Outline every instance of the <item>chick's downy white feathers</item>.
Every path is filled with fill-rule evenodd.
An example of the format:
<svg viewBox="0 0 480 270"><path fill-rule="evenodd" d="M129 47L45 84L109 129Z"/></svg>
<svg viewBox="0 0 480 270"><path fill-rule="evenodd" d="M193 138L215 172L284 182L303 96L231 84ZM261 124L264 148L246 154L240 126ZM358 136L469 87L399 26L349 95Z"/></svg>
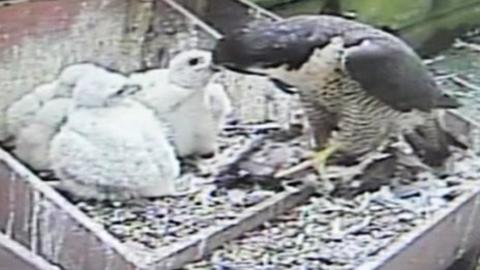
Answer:
<svg viewBox="0 0 480 270"><path fill-rule="evenodd" d="M216 69L212 65L212 56L210 52L196 49L182 52L174 57L169 64L168 77L169 82L180 87L194 89L200 89L205 87L210 81Z"/></svg>
<svg viewBox="0 0 480 270"><path fill-rule="evenodd" d="M31 92L25 95L11 105L7 110L6 118L7 124L7 131L10 136L17 137L20 131L23 127L28 127L30 123L42 106L49 101L55 98L72 98L72 90L78 80L90 74L97 74L105 72L101 67L88 63L69 65L61 71L57 80L40 85Z"/></svg>
<svg viewBox="0 0 480 270"><path fill-rule="evenodd" d="M89 76L95 76L107 73L109 72L100 67L92 63L82 63L80 64L76 64L68 66L62 70L59 76L57 86L55 93L55 97L65 97L72 98L72 92L77 82L83 78Z"/></svg>
<svg viewBox="0 0 480 270"><path fill-rule="evenodd" d="M91 76L86 77L79 81L73 91L73 100L75 108L97 108L112 107L116 101L120 102L124 101L128 101L125 97L135 93L125 92L134 89L129 87L131 86L136 87L132 84L128 84L128 79L120 74L104 71L104 72ZM137 86L137 90L139 90L141 86Z"/></svg>
<svg viewBox="0 0 480 270"><path fill-rule="evenodd" d="M88 198L103 199L125 199L135 197L147 197L160 196L175 193L175 181L179 175L179 164L175 156L173 148L166 139L165 130L152 112L144 106L127 98L139 89L128 85L127 79L117 74L110 74L106 76L88 77L80 80L74 90L74 108L60 132L52 141L50 155L55 173L61 178L63 188L77 196Z"/></svg>
<svg viewBox="0 0 480 270"><path fill-rule="evenodd" d="M180 53L171 60L168 69L153 70L142 74L135 74L130 77L133 81L142 85L143 89L135 98L153 109L159 118L165 121L172 129L172 138L178 155L183 157L192 155L211 156L215 153L217 136L225 117L231 111L229 99L221 85L211 83L212 77L216 71L212 65L210 52L199 50L191 50Z"/></svg>
<svg viewBox="0 0 480 270"><path fill-rule="evenodd" d="M29 122L33 119L36 113L43 105L47 101L52 98L57 86L57 82L53 82L40 85L32 92L25 95L17 101L12 104L7 110L6 114L7 128L8 133L13 136L17 135L21 128L27 126Z"/></svg>
<svg viewBox="0 0 480 270"><path fill-rule="evenodd" d="M166 115L167 122L171 125L174 134L173 138L176 149L179 156L198 155L202 157L212 157L216 151L216 143L219 132L225 121L226 116L231 110L230 102L222 86L218 84L211 84L188 99L181 103L175 111Z"/></svg>
<svg viewBox="0 0 480 270"><path fill-rule="evenodd" d="M50 169L50 161L49 157L50 143L54 136L59 130L63 124L72 105L71 99L65 98L57 98L49 101L38 110L33 118L25 127L21 128L17 135L16 142L16 146L14 152L17 157L32 168L36 170L46 170Z"/></svg>
<svg viewBox="0 0 480 270"><path fill-rule="evenodd" d="M196 94L207 86L216 70L211 67L211 53L201 50L189 50L178 54L170 61L168 69L156 69L148 71L144 73L135 73L130 76L130 80L134 83L141 85L144 90L138 93L135 98L141 102L155 110L158 115L162 115L176 109L179 105L192 95Z"/></svg>
<svg viewBox="0 0 480 270"><path fill-rule="evenodd" d="M227 94L223 85L216 83L212 83L208 85L206 92L206 106L211 113L213 118L217 124L217 129L221 129L226 120L226 117L233 112L231 101Z"/></svg>

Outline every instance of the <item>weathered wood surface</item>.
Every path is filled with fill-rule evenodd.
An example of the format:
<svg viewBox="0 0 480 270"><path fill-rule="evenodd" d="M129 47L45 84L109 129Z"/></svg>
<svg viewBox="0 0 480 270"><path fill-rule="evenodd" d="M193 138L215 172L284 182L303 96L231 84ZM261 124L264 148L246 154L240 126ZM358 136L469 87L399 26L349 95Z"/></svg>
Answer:
<svg viewBox="0 0 480 270"><path fill-rule="evenodd" d="M236 0L177 0L177 2L189 10L212 27L223 33L229 32L236 28L246 25L255 20L271 20L280 18L279 16L263 8L248 1Z"/></svg>
<svg viewBox="0 0 480 270"><path fill-rule="evenodd" d="M312 186L305 185L296 189L288 190L278 194L259 204L250 208L246 209L242 215L225 225L199 232L193 239L173 246L157 250L157 259L150 264L156 269L177 269L189 262L202 259L206 255L223 244L242 235L242 234L255 228L276 217L287 210L304 202L315 190Z"/></svg>
<svg viewBox="0 0 480 270"><path fill-rule="evenodd" d="M0 269L9 270L60 270L60 268L51 264L41 257L31 252L23 246L1 233L0 234Z"/></svg>
<svg viewBox="0 0 480 270"><path fill-rule="evenodd" d="M196 48L205 49L209 49L213 48L216 38L216 30L204 24L199 20L174 1L162 0L154 0L152 8L152 19L150 23L148 31L145 36L143 47L143 67L147 68L166 67L171 57L181 51Z"/></svg>
<svg viewBox="0 0 480 270"><path fill-rule="evenodd" d="M391 246L386 250L380 260L369 262L358 268L358 270L427 270L446 269L457 260L459 260L473 250L476 250L480 244L480 230L478 230L478 224L480 224L480 190L478 186L472 186L472 192L466 195L452 207L435 216L429 223L425 224L411 233L406 235L395 244ZM464 268L454 268L459 270Z"/></svg>
<svg viewBox="0 0 480 270"><path fill-rule="evenodd" d="M133 250L129 250L116 239L108 233L98 224L94 222L64 198L34 175L7 153L0 149L0 232L9 238L21 245L33 254L69 270L103 269L129 270L138 268L134 263L139 260Z"/></svg>
<svg viewBox="0 0 480 270"><path fill-rule="evenodd" d="M480 231L478 227L480 223L480 188L477 183L472 183L471 190L465 194L452 206L437 214L432 220L410 233L382 252L379 260L368 262L361 266L357 270L400 270L404 269L415 270L425 270L446 269L452 265L465 265L472 260L478 260L480 245ZM477 153L480 149L480 125L454 112L447 112L443 117L443 124L449 132L463 143L469 146ZM465 268L448 268L452 270Z"/></svg>
<svg viewBox="0 0 480 270"><path fill-rule="evenodd" d="M23 3L0 8L0 61L6 62L0 66L0 120L6 104L45 80L51 80L63 65L80 61L94 61L125 71L143 67L165 66L171 55L188 48L211 48L220 32L229 30L207 26L194 19L197 12L200 17L213 14L198 1L196 6L186 5L186 9L180 8L171 0L154 0L150 1L124 0L88 1L58 0L46 1L40 0L30 7L18 8L32 3ZM5 152L0 150L0 231L26 248L31 252L67 269L136 269L140 267L147 269L163 269L181 265L190 260L199 258L202 254L258 225L300 202L307 197L310 191L303 189L298 193L284 193L250 210L234 223L205 232L203 236L164 251L148 252L133 250L122 244L40 180ZM271 84L260 78L239 76L231 72L218 79L225 84L233 99L239 117L247 122L263 121L269 119L285 123L289 118L293 108L298 105L292 97L279 93ZM251 12L252 6L233 0L222 0L224 5L236 2L238 18L232 17L233 21L248 23L259 15L272 20L264 11ZM1 23L6 21L6 13L17 18L22 15L27 22L25 26ZM453 116L452 125L461 133L470 131L469 124L458 124ZM401 257L405 250L392 248L388 260ZM465 238L469 243L461 246L468 248L477 236L468 234ZM467 224L479 224L476 215L474 220L461 221ZM34 11L36 23L28 22ZM427 227L421 234L428 236L430 231ZM473 211L477 208L464 208ZM406 255L405 260L412 258ZM59 13L57 17L50 15ZM438 225L432 223L432 228Z"/></svg>

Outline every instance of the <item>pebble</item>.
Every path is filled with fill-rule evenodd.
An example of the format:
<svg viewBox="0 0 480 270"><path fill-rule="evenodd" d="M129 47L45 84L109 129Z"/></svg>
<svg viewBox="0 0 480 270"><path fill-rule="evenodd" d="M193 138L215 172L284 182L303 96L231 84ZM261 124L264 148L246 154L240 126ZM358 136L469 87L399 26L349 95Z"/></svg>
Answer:
<svg viewBox="0 0 480 270"><path fill-rule="evenodd" d="M428 221L441 209L445 209L460 195L470 191L470 187L474 182L463 176L472 174L468 166L456 166L464 169L454 177L456 185L449 185L443 181L428 176L416 181L406 181L405 185L393 189L386 187L369 195L360 195L349 201L339 198L328 196L310 198L309 202L293 209L258 229L246 234L241 239L233 240L215 251L202 262L204 268L195 268L195 264L188 265L188 269L211 269L212 262L211 258L215 257L228 262L231 269L246 269L241 266L250 265L247 269L263 269L265 262L269 262L272 269L334 269L350 270L355 269L364 262L373 260L387 247L412 230ZM256 252L238 256L233 250L253 250ZM473 179L480 180L480 173ZM476 157L476 163L480 164L480 158Z"/></svg>
<svg viewBox="0 0 480 270"><path fill-rule="evenodd" d="M454 175L448 175L440 180L427 174L415 181L408 179L397 179L391 183L403 183L394 187L385 186L379 191L369 194L361 194L352 199L331 196L325 193L318 197L311 197L308 202L289 211L253 231L245 233L241 238L229 242L216 250L203 261L187 265L185 269L310 269L349 270L354 269L366 261L373 260L383 249L428 220L439 210L447 207L459 196L470 190L473 181L465 178L480 179L480 170L475 177L471 176L470 165L458 164ZM267 191L256 186L226 190L219 189L212 185L204 185L199 193L189 196L106 204L86 202L79 202L79 207L124 242L137 242L148 248L166 247L177 242L185 240L215 226L219 226L241 215L244 210L275 195L275 191ZM230 142L238 147L239 142L246 144L248 139L232 136ZM474 162L466 158L465 164L480 164L478 159ZM224 151L228 151L229 147L223 147Z"/></svg>
<svg viewBox="0 0 480 270"><path fill-rule="evenodd" d="M139 244L152 249L167 246L179 242L213 227L222 225L241 215L244 209L259 203L272 196L276 193L274 192L262 190L257 187L250 187L243 189L221 191L214 185L208 184L208 179L197 180L201 189L197 194L178 197L168 197L151 200L141 199L123 202L117 201L107 203L90 201L80 201L76 205L94 220L102 225L115 236L119 238L122 242ZM222 151L228 152L232 146L239 147L249 142L245 136L230 136L224 136ZM201 174L206 178L204 171L200 170L196 174ZM210 166L215 167L215 162Z"/></svg>

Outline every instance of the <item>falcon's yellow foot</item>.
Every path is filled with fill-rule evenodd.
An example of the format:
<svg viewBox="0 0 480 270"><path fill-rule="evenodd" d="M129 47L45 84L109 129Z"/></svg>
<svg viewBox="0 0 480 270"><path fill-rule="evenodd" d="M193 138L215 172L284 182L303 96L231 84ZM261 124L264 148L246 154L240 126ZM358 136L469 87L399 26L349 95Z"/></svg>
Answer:
<svg viewBox="0 0 480 270"><path fill-rule="evenodd" d="M321 175L325 175L326 171L326 164L328 159L335 151L339 149L340 145L337 143L329 143L326 148L315 153L313 159L313 166L317 172Z"/></svg>
<svg viewBox="0 0 480 270"><path fill-rule="evenodd" d="M281 170L274 175L275 178L280 178L289 177L305 170L313 167L321 176L325 175L326 169L326 164L328 159L335 151L339 149L340 144L334 143L330 143L326 148L313 154L313 158L307 160L287 169Z"/></svg>

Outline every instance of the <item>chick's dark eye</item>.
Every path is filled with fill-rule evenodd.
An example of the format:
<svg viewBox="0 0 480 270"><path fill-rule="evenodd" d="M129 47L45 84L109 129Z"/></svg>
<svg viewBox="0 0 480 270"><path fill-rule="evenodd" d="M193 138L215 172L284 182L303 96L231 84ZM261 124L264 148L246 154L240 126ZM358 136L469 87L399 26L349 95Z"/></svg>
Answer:
<svg viewBox="0 0 480 270"><path fill-rule="evenodd" d="M193 66L198 64L200 61L200 59L198 58L194 58L190 60L189 61L189 65Z"/></svg>

